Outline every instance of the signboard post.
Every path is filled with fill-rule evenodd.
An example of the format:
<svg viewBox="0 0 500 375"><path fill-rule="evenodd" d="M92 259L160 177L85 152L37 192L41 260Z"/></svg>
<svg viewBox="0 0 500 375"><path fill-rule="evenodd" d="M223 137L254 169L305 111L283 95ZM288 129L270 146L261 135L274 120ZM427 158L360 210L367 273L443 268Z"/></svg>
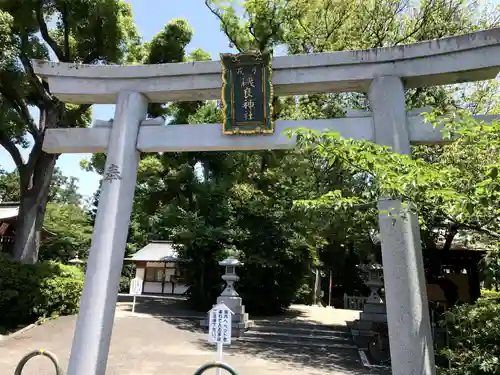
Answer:
<svg viewBox="0 0 500 375"><path fill-rule="evenodd" d="M217 361L222 362L223 358L223 345L231 345L231 330L232 316L234 313L222 302L216 305L208 312L209 326L209 335L208 339L209 343L216 344L217 346ZM220 370L218 367L217 371L217 375L220 375Z"/></svg>
<svg viewBox="0 0 500 375"><path fill-rule="evenodd" d="M131 280L129 295L133 295L133 299L132 312L133 314L135 312L136 296L142 294L143 284L143 280L139 278L135 278Z"/></svg>
<svg viewBox="0 0 500 375"><path fill-rule="evenodd" d="M271 57L269 53L252 52L237 54L221 54L222 72L222 102L224 117L223 134L271 134L275 131L272 119L272 102L273 92L271 80L272 71L271 66Z"/></svg>

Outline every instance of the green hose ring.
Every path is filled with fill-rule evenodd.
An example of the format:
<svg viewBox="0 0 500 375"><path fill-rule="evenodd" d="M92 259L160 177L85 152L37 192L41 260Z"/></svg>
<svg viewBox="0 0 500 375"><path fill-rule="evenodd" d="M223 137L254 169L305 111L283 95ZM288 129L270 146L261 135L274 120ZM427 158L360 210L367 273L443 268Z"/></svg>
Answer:
<svg viewBox="0 0 500 375"><path fill-rule="evenodd" d="M54 365L56 371L56 375L63 375L63 371L60 366L59 362L57 358L54 354L49 351L46 351L42 349L34 350L25 355L21 360L17 366L15 370L14 375L21 375L24 367L29 360L34 357L40 355L47 357L51 360Z"/></svg>
<svg viewBox="0 0 500 375"><path fill-rule="evenodd" d="M212 362L204 365L199 368L194 374L195 375L199 375L203 374L206 370L213 368L221 368L227 371L232 375L239 375L233 368L226 364L221 362Z"/></svg>

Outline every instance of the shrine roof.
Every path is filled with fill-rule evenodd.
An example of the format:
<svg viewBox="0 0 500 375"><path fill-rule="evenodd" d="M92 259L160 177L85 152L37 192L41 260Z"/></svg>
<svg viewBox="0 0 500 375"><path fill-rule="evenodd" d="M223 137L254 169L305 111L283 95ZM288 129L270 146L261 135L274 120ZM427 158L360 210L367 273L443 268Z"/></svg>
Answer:
<svg viewBox="0 0 500 375"><path fill-rule="evenodd" d="M138 251L129 258L125 259L136 262L138 261L159 262L176 262L183 261L179 257L175 248L172 242L168 241L153 241Z"/></svg>
<svg viewBox="0 0 500 375"><path fill-rule="evenodd" d="M0 203L0 220L7 220L16 218L19 214L19 204L14 202L4 202Z"/></svg>

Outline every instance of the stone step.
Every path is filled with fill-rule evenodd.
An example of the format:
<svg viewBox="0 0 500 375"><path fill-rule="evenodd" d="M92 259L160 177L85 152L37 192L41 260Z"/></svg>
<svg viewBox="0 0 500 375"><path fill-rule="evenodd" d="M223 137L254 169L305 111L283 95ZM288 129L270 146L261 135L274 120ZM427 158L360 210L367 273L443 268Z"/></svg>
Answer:
<svg viewBox="0 0 500 375"><path fill-rule="evenodd" d="M246 332L244 336L235 341L241 345L246 343L253 344L251 343L278 346L297 346L307 348L326 348L348 350L357 350L357 346L349 340L344 340L338 341L326 339L317 339L303 338L295 336L281 335L273 335L253 334Z"/></svg>
<svg viewBox="0 0 500 375"><path fill-rule="evenodd" d="M291 334L286 332L269 332L249 330L250 331L246 331L243 337L253 339L258 338L264 340L292 341L294 341L305 343L327 343L347 344L352 345L353 343L350 337L341 335L337 335L329 333L324 334L318 334L296 333Z"/></svg>
<svg viewBox="0 0 500 375"><path fill-rule="evenodd" d="M284 320L267 320L255 319L253 326L256 327L270 327L268 326L277 327L284 327L294 329L304 329L309 330L313 329L318 330L334 331L338 331L349 332L349 328L347 326L339 325L318 324L314 323L297 321Z"/></svg>
<svg viewBox="0 0 500 375"><path fill-rule="evenodd" d="M278 333L293 335L320 336L331 336L344 337L349 338L350 334L346 327L336 327L336 329L328 329L316 328L316 326L305 326L283 325L261 325L257 323L252 328L251 326L250 331Z"/></svg>

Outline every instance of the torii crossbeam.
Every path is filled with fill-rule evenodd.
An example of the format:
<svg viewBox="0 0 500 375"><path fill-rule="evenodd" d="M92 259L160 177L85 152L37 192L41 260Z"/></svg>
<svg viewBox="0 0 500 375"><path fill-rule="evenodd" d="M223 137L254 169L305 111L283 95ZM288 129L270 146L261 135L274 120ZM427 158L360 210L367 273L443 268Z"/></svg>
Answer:
<svg viewBox="0 0 500 375"><path fill-rule="evenodd" d="M113 126L88 129L48 129L43 147L46 152L107 152L105 176L102 186L78 320L69 362L68 375L105 375L107 359L139 160L139 152L213 150L248 150L292 147L293 142L280 133L286 128L305 127L336 130L346 137L370 140L390 147L396 152L409 155L411 144L444 142L438 129L423 125L420 117L405 113L404 88L450 84L495 78L500 68L500 28L470 34L402 46L367 50L277 57L272 61L274 93L280 96L312 93L357 91L368 92L372 115L341 119L291 122L283 121L276 124L276 133L271 136L222 136L220 124L165 126L144 122L148 102L186 101L219 99L221 87L221 65L216 61L140 66L87 66L39 61L33 61L35 72L49 82L51 92L64 102L86 104L116 104ZM380 214L379 219L393 375L435 375L435 367L418 222L414 214L395 218ZM378 203L382 210L399 210L401 203L397 200L384 200Z"/></svg>

